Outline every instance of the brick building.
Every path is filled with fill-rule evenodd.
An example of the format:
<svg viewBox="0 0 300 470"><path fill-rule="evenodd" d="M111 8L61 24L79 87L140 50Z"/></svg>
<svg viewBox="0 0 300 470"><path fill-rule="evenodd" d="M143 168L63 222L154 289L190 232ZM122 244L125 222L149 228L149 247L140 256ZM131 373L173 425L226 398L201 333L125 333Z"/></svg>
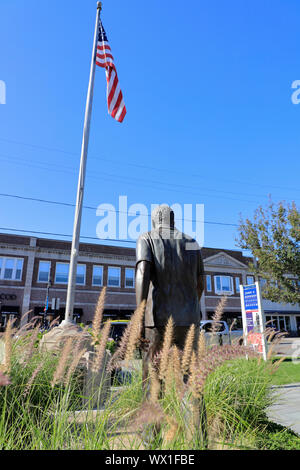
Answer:
<svg viewBox="0 0 300 470"><path fill-rule="evenodd" d="M49 311L52 315L64 317L66 299L71 242L15 235L0 234L0 321L3 327L9 316L20 318L25 313L32 309L31 317L39 315L44 311L46 296L49 289ZM107 286L107 294L105 315L111 318L129 318L136 307L135 300L134 272L135 264L135 249L122 247L81 243L77 272L77 282L74 313L74 320L88 324L92 321L97 300L103 286ZM201 301L201 308L203 319L210 318L214 311L221 295L226 294L228 299L225 309L224 317L230 324L234 317L238 319L237 325L241 327L241 307L239 289L240 283L247 284L254 282L254 278L248 270L249 257L244 257L242 251L202 248L202 254L204 261L206 285ZM279 329L284 329L296 332L300 322L300 306L276 304L265 301L263 302L267 320L272 319Z"/></svg>

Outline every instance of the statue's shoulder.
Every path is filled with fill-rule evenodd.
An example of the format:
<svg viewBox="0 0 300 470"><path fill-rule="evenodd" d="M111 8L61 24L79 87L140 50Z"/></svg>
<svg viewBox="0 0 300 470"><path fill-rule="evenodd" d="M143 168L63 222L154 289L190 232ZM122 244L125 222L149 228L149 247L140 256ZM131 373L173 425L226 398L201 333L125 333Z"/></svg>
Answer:
<svg viewBox="0 0 300 470"><path fill-rule="evenodd" d="M151 239L151 231L147 231L149 232L145 232L140 235L137 241L137 243L141 243L145 241L147 241Z"/></svg>
<svg viewBox="0 0 300 470"><path fill-rule="evenodd" d="M197 240L189 235L179 231L176 228L177 233L177 237L180 239L184 240L185 243L189 243L193 244L194 248L195 251L199 250L201 251L200 245L198 244Z"/></svg>

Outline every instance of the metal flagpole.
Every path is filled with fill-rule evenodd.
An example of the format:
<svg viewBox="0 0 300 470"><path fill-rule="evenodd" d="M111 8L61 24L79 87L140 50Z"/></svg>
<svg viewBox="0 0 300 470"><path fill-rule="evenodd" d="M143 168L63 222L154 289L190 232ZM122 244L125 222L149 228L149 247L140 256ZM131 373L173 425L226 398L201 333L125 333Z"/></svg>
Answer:
<svg viewBox="0 0 300 470"><path fill-rule="evenodd" d="M65 318L61 325L66 326L73 323L73 315L76 285L77 263L79 252L80 233L81 225L84 190L87 156L88 150L92 109L96 62L97 44L100 15L102 8L102 2L97 2L97 12L94 39L92 58L89 83L86 106L81 155L80 167L78 183L77 196L74 223L72 244L69 273L66 305Z"/></svg>

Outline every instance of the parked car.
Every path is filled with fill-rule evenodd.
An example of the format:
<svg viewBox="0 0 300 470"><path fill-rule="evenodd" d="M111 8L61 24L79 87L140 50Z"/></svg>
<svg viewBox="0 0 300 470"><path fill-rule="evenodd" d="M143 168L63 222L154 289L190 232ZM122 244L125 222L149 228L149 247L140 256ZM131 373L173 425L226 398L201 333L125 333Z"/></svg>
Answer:
<svg viewBox="0 0 300 470"><path fill-rule="evenodd" d="M122 337L123 333L129 322L129 320L112 320L111 323L111 330L110 337L113 338L116 343L118 343Z"/></svg>
<svg viewBox="0 0 300 470"><path fill-rule="evenodd" d="M234 330L230 331L229 327L226 321L215 322L211 320L204 320L200 322L200 330L205 330L205 336L209 341L210 345L218 344L222 345L223 344L230 344L234 338L239 338L240 345L243 341L243 330ZM215 329L217 334L213 336L212 332L213 326Z"/></svg>

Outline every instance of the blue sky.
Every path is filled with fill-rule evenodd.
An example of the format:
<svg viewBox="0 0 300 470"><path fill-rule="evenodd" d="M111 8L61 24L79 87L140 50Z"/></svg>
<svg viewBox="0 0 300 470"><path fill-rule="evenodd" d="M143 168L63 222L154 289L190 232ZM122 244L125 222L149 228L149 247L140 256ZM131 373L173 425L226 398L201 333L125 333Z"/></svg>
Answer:
<svg viewBox="0 0 300 470"><path fill-rule="evenodd" d="M300 78L299 28L300 6L298 0L221 0L157 1L149 2L112 0L103 2L102 20L113 52L128 113L122 125L107 115L105 75L103 69L97 68L84 205L95 207L104 202L118 206L119 195L127 195L129 204L142 203L149 207L153 203L205 204L205 221L237 224L240 215L251 216L258 205L267 203L269 193L274 200L299 201L300 105L291 104L292 82ZM7 89L7 105L0 105L0 139L1 193L75 203L83 122L97 2L93 0L43 0L0 0L0 80L5 81ZM73 233L73 208L4 197L0 197L0 227L67 234ZM205 224L205 246L235 248L236 227ZM95 237L98 219L95 210L84 210L81 235Z"/></svg>

